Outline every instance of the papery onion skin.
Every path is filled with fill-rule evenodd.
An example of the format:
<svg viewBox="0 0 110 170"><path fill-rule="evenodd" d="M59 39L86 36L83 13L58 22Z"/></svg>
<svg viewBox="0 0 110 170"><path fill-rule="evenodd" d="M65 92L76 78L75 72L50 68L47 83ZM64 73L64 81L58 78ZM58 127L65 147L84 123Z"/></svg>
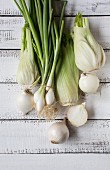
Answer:
<svg viewBox="0 0 110 170"><path fill-rule="evenodd" d="M71 106L68 111L67 113L67 117L69 121L73 126L78 127L82 126L83 125L87 122L88 116L88 115L87 111L85 107L85 103L80 104L82 105Z"/></svg>
<svg viewBox="0 0 110 170"><path fill-rule="evenodd" d="M97 76L92 74L82 74L79 81L79 86L82 91L86 93L94 93L98 90L99 84L99 80Z"/></svg>
<svg viewBox="0 0 110 170"><path fill-rule="evenodd" d="M46 98L45 96L46 100L46 104L48 105L52 105L55 101L55 97L54 92L52 88L51 87L47 93L46 94Z"/></svg>
<svg viewBox="0 0 110 170"><path fill-rule="evenodd" d="M34 105L34 103L33 94L29 92L28 93L24 91L25 92L23 92L17 96L17 102L16 100L18 110L23 114L25 115L26 114L33 109Z"/></svg>
<svg viewBox="0 0 110 170"><path fill-rule="evenodd" d="M69 131L67 127L64 122L57 122L53 124L52 124L48 130L48 137L50 142L54 144L60 144L65 142L65 140L66 142L69 137Z"/></svg>
<svg viewBox="0 0 110 170"><path fill-rule="evenodd" d="M41 87L34 93L34 101L36 105L36 110L39 112L41 112L43 109L45 105L44 91L45 89Z"/></svg>

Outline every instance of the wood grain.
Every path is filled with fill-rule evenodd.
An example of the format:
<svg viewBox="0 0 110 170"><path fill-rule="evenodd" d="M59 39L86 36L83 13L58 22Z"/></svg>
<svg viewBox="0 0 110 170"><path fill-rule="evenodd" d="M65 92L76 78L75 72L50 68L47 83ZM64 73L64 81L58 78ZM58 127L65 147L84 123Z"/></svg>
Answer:
<svg viewBox="0 0 110 170"><path fill-rule="evenodd" d="M0 119L36 119L38 118L36 113L37 112L33 111L29 114L25 116L18 112L16 105L16 98L18 94L20 91L20 86L19 86L16 84L0 84ZM99 90L96 94L87 94L84 98L83 96L83 101L86 101L86 105L89 115L89 119L110 119L110 83L105 83L107 84L101 84ZM67 109L66 110L63 108L65 107L61 108L59 112L60 112L57 117L57 119L61 119L62 118L66 115Z"/></svg>
<svg viewBox="0 0 110 170"><path fill-rule="evenodd" d="M20 41L21 33L21 29L24 23L24 22L23 18L13 17L15 18L7 17L4 17L0 18L0 49L19 49L20 47Z"/></svg>
<svg viewBox="0 0 110 170"><path fill-rule="evenodd" d="M0 49L20 49L21 29L24 23L23 18L21 17L4 17L0 18ZM89 17L91 30L97 41L106 49L110 49L110 16L106 17L106 16L104 17L98 17L98 19L95 17ZM65 30L67 30L72 29L74 21L74 17L68 17L64 20L66 20Z"/></svg>
<svg viewBox="0 0 110 170"><path fill-rule="evenodd" d="M0 50L0 73L0 142L0 169L5 170L19 170L29 169L47 170L51 169L54 170L58 169L63 170L94 170L98 169L103 170L109 170L110 164L110 102L110 79L110 68L109 70L110 59L110 0L68 0L68 5L67 5L65 14L66 26L65 30L69 30L73 27L74 15L79 11L83 13L83 15L89 16L91 30L96 39L103 47L106 51L107 59L106 65L97 73L102 82L108 82L106 83L101 83L97 94L87 95L83 99L87 102L86 106L89 113L89 118L94 120L89 120L85 126L78 128L74 128L68 122L68 126L70 131L70 138L65 144L59 145L53 145L49 143L47 136L47 131L51 124L59 120L38 120L37 114L33 110L28 116L23 116L17 111L16 104L16 97L20 90L20 88L15 82L15 75L19 59L20 40L21 34L21 29L24 23L23 18L21 17L19 12L13 1L5 0L0 0ZM62 108L60 112L64 114L58 116L57 119L62 119L65 115L64 108ZM59 15L59 9L61 6L57 4L55 7L56 11L56 15ZM96 154L90 154L92 153L98 153Z"/></svg>
<svg viewBox="0 0 110 170"><path fill-rule="evenodd" d="M59 154L43 155L44 154L36 155L14 155L6 155L2 154L1 156L0 154L0 166L2 170L7 170L8 167L8 170L25 170L23 169L30 170L36 170L36 169L40 170L44 170L44 166L45 168L45 170L60 170L74 170L72 169L79 170L98 170L96 169L105 170L109 170L110 164L110 155L102 154L63 154L57 155ZM80 163L77 162L81 161L80 162Z"/></svg>
<svg viewBox="0 0 110 170"><path fill-rule="evenodd" d="M37 120L39 121L34 121L30 120L32 121L0 121L0 153L4 154L8 153L12 154L16 154L47 153L110 153L110 137L109 133L110 125L110 120L98 120L93 121L93 120L89 121L86 125L79 128L75 128L69 124L68 125L70 132L70 136L69 140L65 143L64 144L56 145L51 144L48 140L47 133L48 129L52 123L56 122L54 121L45 121Z"/></svg>
<svg viewBox="0 0 110 170"><path fill-rule="evenodd" d="M16 75L17 69L19 62L19 58L20 50L0 50L0 82L5 82L3 83L7 82L11 83L9 82L15 82L16 80Z"/></svg>
<svg viewBox="0 0 110 170"><path fill-rule="evenodd" d="M0 50L0 82L5 83L12 83L16 82L16 75L17 69L19 62L20 54L20 50ZM105 50L107 60L105 66L99 70L97 74L100 79L101 82L110 82L110 71L109 67L110 63L110 52L109 50Z"/></svg>
<svg viewBox="0 0 110 170"><path fill-rule="evenodd" d="M80 0L82 1L78 0L74 1L72 0L68 0L68 2L65 13L67 15L74 15L79 11L83 13L85 15L110 15L110 1L108 0L105 1L101 0ZM17 8L13 1L3 0L5 1L0 1L0 15L20 15L20 13ZM57 10L56 11L57 13L55 14L59 14L58 9L60 8L57 8L59 5L59 3L57 3L56 6Z"/></svg>

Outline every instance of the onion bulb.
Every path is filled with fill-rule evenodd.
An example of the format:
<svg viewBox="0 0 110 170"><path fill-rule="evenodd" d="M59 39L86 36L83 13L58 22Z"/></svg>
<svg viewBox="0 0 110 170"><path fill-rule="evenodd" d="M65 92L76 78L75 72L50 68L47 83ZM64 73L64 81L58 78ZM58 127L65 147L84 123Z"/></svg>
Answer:
<svg viewBox="0 0 110 170"><path fill-rule="evenodd" d="M67 117L71 124L74 126L78 127L84 125L87 121L88 115L87 111L85 107L85 103L82 103L82 104L70 107L67 113Z"/></svg>
<svg viewBox="0 0 110 170"><path fill-rule="evenodd" d="M42 111L45 105L45 103L44 94L42 90L41 92L39 88L35 93L34 96L34 103L35 101L37 111L40 112Z"/></svg>
<svg viewBox="0 0 110 170"><path fill-rule="evenodd" d="M52 88L50 88L48 92L46 94L46 104L48 105L52 105L54 103L55 99L55 97L54 92Z"/></svg>
<svg viewBox="0 0 110 170"><path fill-rule="evenodd" d="M18 95L17 100L17 106L20 112L25 115L26 114L33 109L34 105L34 102L33 95L30 91L26 90L28 91L23 91L22 93Z"/></svg>
<svg viewBox="0 0 110 170"><path fill-rule="evenodd" d="M66 122L57 122L53 124L52 124L49 129L48 132L48 137L50 142L54 144L60 144L65 142L69 137L69 131L65 123Z"/></svg>
<svg viewBox="0 0 110 170"><path fill-rule="evenodd" d="M97 76L92 74L82 74L79 81L79 86L82 91L88 93L95 93L97 90L99 86L99 80Z"/></svg>

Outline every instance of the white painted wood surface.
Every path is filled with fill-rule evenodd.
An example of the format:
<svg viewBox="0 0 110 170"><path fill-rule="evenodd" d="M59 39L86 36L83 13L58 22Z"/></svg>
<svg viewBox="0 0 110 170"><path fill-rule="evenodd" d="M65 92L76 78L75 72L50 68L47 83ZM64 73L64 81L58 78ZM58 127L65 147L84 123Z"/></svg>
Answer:
<svg viewBox="0 0 110 170"><path fill-rule="evenodd" d="M25 116L18 112L16 105L16 98L19 93L21 90L19 85L15 84L0 84L0 97L1 95L0 102L0 119L37 119L37 113L34 111ZM101 83L98 92L95 94L87 94L84 98L83 96L83 101L86 101L86 106L89 113L89 119L110 119L110 83L105 83L107 84ZM63 106L59 111L60 112L56 118L59 119L64 118L66 114L66 111Z"/></svg>
<svg viewBox="0 0 110 170"><path fill-rule="evenodd" d="M0 153L10 153L18 154L43 153L110 153L110 131L109 133L110 125L110 120L90 120L83 126L79 128L72 127L69 123L68 125L70 132L70 137L68 141L63 144L59 144L59 145L55 144L51 144L48 140L47 133L48 129L53 122L55 122L56 121L34 120L29 120L25 121L21 120L23 121L0 121Z"/></svg>
<svg viewBox="0 0 110 170"><path fill-rule="evenodd" d="M38 120L37 116L34 111L30 115L24 116L20 115L17 110L15 100L16 96L20 89L17 84L15 84L16 79L15 76L17 67L19 60L20 38L21 32L21 28L24 22L13 1L5 0L0 0L0 169L4 170L25 169L30 170L30 169L34 170L35 168L41 170L45 169L47 170L51 169L70 170L94 170L98 169L103 170L109 170L110 164L110 94L110 0L73 0L68 0L68 4L66 8L65 17L67 30L69 25L72 29L74 19L74 15L79 11L88 16L90 23L91 30L93 34L97 40L103 47L106 51L107 60L106 64L98 73L99 78L105 83L101 83L99 90L96 94L86 95L84 100L87 101L87 107L89 114L89 119L88 123L84 126L79 128L75 128L68 124L70 131L70 139L65 144L59 145L54 145L50 144L47 138L47 130L50 125L56 121L52 120L51 121L45 120ZM60 6L56 10L56 15L58 15ZM60 119L64 117L63 114L56 118ZM91 153L98 153L96 154L89 154ZM107 155L103 154L106 153Z"/></svg>
<svg viewBox="0 0 110 170"><path fill-rule="evenodd" d="M0 49L20 49L21 29L24 23L24 21L22 17L3 17L1 18L0 19ZM91 30L97 41L102 45L104 49L110 49L110 22L107 22L110 20L110 16L106 17L107 16L101 17L103 16L99 17L98 16L98 20L97 17L89 17ZM67 31L70 27L71 30L74 24L74 17L67 17L66 20L65 28Z"/></svg>
<svg viewBox="0 0 110 170"><path fill-rule="evenodd" d="M16 82L16 75L17 69L19 62L20 54L20 50L0 50L0 82L5 83L5 82L8 83ZM109 69L110 65L110 52L109 50L105 50L107 60L105 66L102 68L100 70L97 74L101 81L102 82L110 82L110 67Z"/></svg>
<svg viewBox="0 0 110 170"><path fill-rule="evenodd" d="M95 154L68 154L62 155L64 154L57 155L59 154L55 155L51 154L52 155L45 155L39 154L41 155L0 155L0 166L2 170L7 170L8 167L8 170L37 170L35 169L40 170L75 170L109 170L110 168L110 155L100 154L93 155Z"/></svg>
<svg viewBox="0 0 110 170"><path fill-rule="evenodd" d="M82 0L68 0L68 2L65 13L67 14L65 15L74 15L79 11L83 13L85 15L110 15L110 0ZM20 13L17 8L13 2L13 0L1 0L0 3L0 15L20 15ZM57 13L59 13L58 9L60 8L57 8Z"/></svg>

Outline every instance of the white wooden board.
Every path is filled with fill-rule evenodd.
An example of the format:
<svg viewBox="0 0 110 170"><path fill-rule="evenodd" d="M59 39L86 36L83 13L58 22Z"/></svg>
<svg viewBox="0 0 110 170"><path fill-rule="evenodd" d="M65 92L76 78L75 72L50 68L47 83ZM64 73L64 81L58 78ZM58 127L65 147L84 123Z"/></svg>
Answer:
<svg viewBox="0 0 110 170"><path fill-rule="evenodd" d="M20 54L20 50L0 50L0 82L5 83L5 82L7 83L16 82L16 75L17 69L19 62ZM100 79L101 82L110 82L110 68L109 70L110 66L110 51L108 50L105 51L107 60L105 66L99 70L97 74Z"/></svg>
<svg viewBox="0 0 110 170"><path fill-rule="evenodd" d="M24 22L22 17L4 17L0 18L0 49L19 49L20 47L21 31L22 25L23 27ZM106 49L110 49L110 17L106 17L107 16L103 17L98 17L98 20L97 17L89 17L90 21L90 24L91 30L97 41ZM68 17L67 16L66 21L65 29L68 30L68 29L73 27L74 21L74 17Z"/></svg>
<svg viewBox="0 0 110 170"><path fill-rule="evenodd" d="M104 0L76 0L72 1L74 0L68 0L68 2L65 13L67 15L74 15L79 11L83 13L85 15L110 15L110 1L108 0L104 1ZM4 1L0 1L0 15L20 15L20 13L17 8L13 1L14 0L8 1L10 0L2 0ZM57 7L56 5L57 10L57 14L59 14L59 12Z"/></svg>
<svg viewBox="0 0 110 170"><path fill-rule="evenodd" d="M42 170L74 170L72 169L79 170L98 170L96 169L103 170L109 170L110 168L110 155L102 154L63 154L57 155L59 154L52 155L54 154L48 155L39 154L41 155L35 155L31 154L33 155L0 155L0 166L2 170L7 170L8 167L8 170L37 170L35 169Z"/></svg>
<svg viewBox="0 0 110 170"><path fill-rule="evenodd" d="M16 79L15 76L17 67L19 60L20 38L21 33L21 29L24 23L23 18L21 17L19 12L13 1L4 0L0 0L0 70L0 169L3 170L27 169L28 170L32 169L45 170L53 169L68 170L94 170L98 169L103 170L109 170L110 164L110 102L110 50L110 0L68 0L68 4L66 8L65 16L66 24L66 30L73 27L74 15L79 11L85 15L89 17L91 30L96 39L103 47L106 51L107 59L106 65L97 73L102 82L107 82L105 83L101 83L99 90L96 94L88 95L87 94L83 101L87 101L87 109L89 113L89 119L86 125L79 128L75 128L68 124L70 132L70 138L65 144L59 145L54 145L50 144L47 138L47 130L50 125L54 122L59 120L53 120L49 121L45 120L39 120L35 112L31 112L31 114L24 116L18 113L15 100L17 94L20 90L20 87L15 83ZM65 113L57 117L57 119L61 119L65 116L66 110ZM59 15L59 11L60 5L56 9L56 15ZM91 153L98 153L96 154L89 154ZM103 154L106 153L107 155Z"/></svg>
<svg viewBox="0 0 110 170"><path fill-rule="evenodd" d="M19 86L16 84L0 84L0 119L36 119L38 118L36 112L34 111L25 116L24 116L18 112L18 110L16 106L16 98L20 91L20 86ZM110 84L108 83L104 84L100 84L100 87L97 93L95 94L87 94L84 98L83 96L83 101L86 101L86 105L89 115L89 119L110 119ZM59 112L60 112L57 117L57 119L62 118L66 115L67 109L65 111L64 107L59 110Z"/></svg>
<svg viewBox="0 0 110 170"><path fill-rule="evenodd" d="M16 75L17 69L19 62L19 56L20 50L0 50L0 82L10 82L8 83L13 82L17 81L16 80Z"/></svg>
<svg viewBox="0 0 110 170"><path fill-rule="evenodd" d="M0 153L20 154L43 153L110 153L110 135L109 131L110 127L110 120L98 120L92 121L94 120L88 121L88 123L80 128L76 128L72 126L68 125L70 132L70 137L68 141L63 144L59 144L59 145L55 144L51 144L48 140L47 133L48 129L53 122L56 122L54 121L40 121L42 120L36 121L31 121L0 121Z"/></svg>

